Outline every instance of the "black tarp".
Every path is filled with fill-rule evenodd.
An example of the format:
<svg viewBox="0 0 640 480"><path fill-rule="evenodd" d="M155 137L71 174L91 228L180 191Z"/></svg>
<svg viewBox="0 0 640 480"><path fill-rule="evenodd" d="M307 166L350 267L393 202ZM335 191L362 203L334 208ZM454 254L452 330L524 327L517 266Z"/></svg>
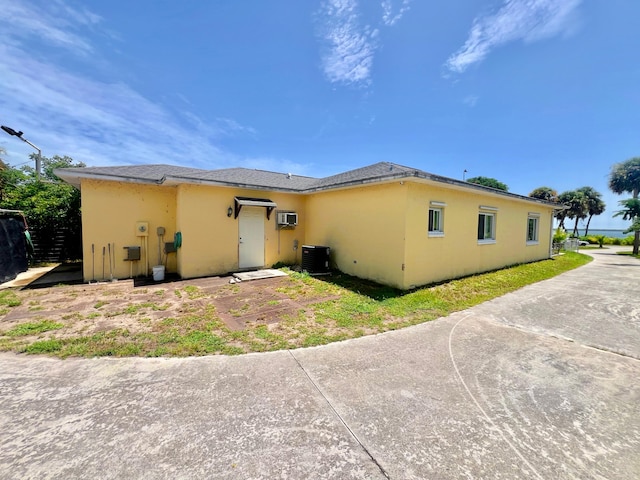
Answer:
<svg viewBox="0 0 640 480"><path fill-rule="evenodd" d="M0 283L14 279L20 273L26 271L28 267L27 248L25 236L25 225L23 217L19 214L6 214L0 216Z"/></svg>

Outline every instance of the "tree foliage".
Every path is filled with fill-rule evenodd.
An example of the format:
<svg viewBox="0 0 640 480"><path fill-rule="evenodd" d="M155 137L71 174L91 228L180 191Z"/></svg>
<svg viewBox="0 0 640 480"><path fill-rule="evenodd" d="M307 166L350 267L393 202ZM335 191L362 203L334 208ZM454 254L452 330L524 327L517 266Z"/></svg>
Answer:
<svg viewBox="0 0 640 480"><path fill-rule="evenodd" d="M561 193L558 197L559 203L563 204L566 208L559 217L561 227L565 229L565 219L574 220L575 218L575 223L573 231L573 235L577 235L577 227L579 219L584 219L587 215L586 213L587 209L585 199L583 194L577 190L569 190Z"/></svg>
<svg viewBox="0 0 640 480"><path fill-rule="evenodd" d="M612 166L612 168L609 179L609 188L616 194L631 193L633 198L638 198L640 191L640 157L634 157L624 162L618 163Z"/></svg>
<svg viewBox="0 0 640 480"><path fill-rule="evenodd" d="M619 202L623 209L615 213L614 217L621 216L625 220L632 221L631 226L623 233L628 233L635 232L634 247L634 254L638 254L636 246L636 241L640 232L640 199L636 198L630 198Z"/></svg>
<svg viewBox="0 0 640 480"><path fill-rule="evenodd" d="M66 229L72 237L80 238L81 227L80 210L80 191L64 182L54 175L53 170L57 168L70 167L85 167L82 162L74 162L72 158L56 156L49 158L42 156L42 162L43 170L40 181L36 179L35 170L31 167L24 167L17 169L4 164L1 174L0 208L20 210L25 214L30 230L34 231L37 238L44 239L52 239L61 228Z"/></svg>
<svg viewBox="0 0 640 480"><path fill-rule="evenodd" d="M602 195L592 187L586 186L578 189L577 191L583 195L586 209L586 213L588 217L584 235L587 236L591 219L595 216L604 213L606 205L602 199Z"/></svg>
<svg viewBox="0 0 640 480"><path fill-rule="evenodd" d="M550 202L554 202L554 203L558 201L558 192L550 187L543 186L535 189L529 193L529 197L530 197Z"/></svg>
<svg viewBox="0 0 640 480"><path fill-rule="evenodd" d="M479 176L477 177L468 178L467 182L497 189L505 191L508 191L508 186L501 182L496 179L488 177Z"/></svg>
<svg viewBox="0 0 640 480"><path fill-rule="evenodd" d="M618 203L623 207L623 209L615 213L613 217L622 216L624 220L628 220L633 221L637 218L640 218L640 199L629 199L623 200Z"/></svg>
<svg viewBox="0 0 640 480"><path fill-rule="evenodd" d="M0 156L0 202L2 201L6 187L9 182L9 167ZM0 155L4 155L7 151L3 149L5 148L0 147Z"/></svg>
<svg viewBox="0 0 640 480"><path fill-rule="evenodd" d="M634 157L626 161L612 165L612 168L609 179L609 188L616 194L631 193L633 197L629 200L638 200L640 192L640 157ZM628 203L628 200L623 200L619 203L626 208L615 215L621 215L623 219L632 221L632 225L629 231L635 231L635 235L633 249L633 254L638 255L640 248L640 218L636 215L630 215L636 211L632 208L635 202Z"/></svg>
<svg viewBox="0 0 640 480"><path fill-rule="evenodd" d="M558 202L564 205L566 209L555 214L560 223L560 227L565 228L565 219L575 220L572 235L578 236L578 222L587 219L585 234L587 236L590 223L593 216L602 214L605 210L606 205L602 200L602 194L590 186L585 186L577 189L563 192L558 196Z"/></svg>

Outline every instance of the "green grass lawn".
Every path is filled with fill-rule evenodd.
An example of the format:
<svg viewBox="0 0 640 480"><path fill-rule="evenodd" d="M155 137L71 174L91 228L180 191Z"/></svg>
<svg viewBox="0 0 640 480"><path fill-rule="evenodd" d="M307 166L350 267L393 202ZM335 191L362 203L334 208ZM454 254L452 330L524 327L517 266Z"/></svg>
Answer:
<svg viewBox="0 0 640 480"><path fill-rule="evenodd" d="M292 272L277 293L297 302L308 298L325 300L312 301L276 323L254 322L239 330L232 330L222 321L211 300L222 295L240 295L238 285L221 287L217 293L203 290L196 286L177 287L171 294L180 300L181 308L174 316L152 321L153 313L164 309L163 296L170 294L164 290L155 291L158 302L133 303L109 310L110 301L101 300L90 303L91 312L86 314L76 313L53 319L41 318L16 325L9 329L0 331L0 350L54 355L59 357L78 356L185 356L215 354L235 354L296 348L323 344L401 328L435 319L462 310L536 282L550 278L590 262L592 257L570 252L551 259L472 276L405 292L338 273L325 277L318 277ZM101 318L107 319L120 315L132 318L136 328L117 327L84 335L77 322L93 322ZM28 305L19 297L22 292L0 291L0 318L20 305ZM267 298L264 305L276 307L281 299ZM32 308L39 303L32 300Z"/></svg>

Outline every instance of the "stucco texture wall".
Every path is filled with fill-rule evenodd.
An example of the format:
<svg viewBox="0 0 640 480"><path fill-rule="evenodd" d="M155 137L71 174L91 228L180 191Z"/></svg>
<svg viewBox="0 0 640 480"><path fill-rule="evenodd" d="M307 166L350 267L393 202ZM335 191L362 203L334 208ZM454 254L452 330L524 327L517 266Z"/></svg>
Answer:
<svg viewBox="0 0 640 480"><path fill-rule="evenodd" d="M498 195L441 187L434 183L429 183L408 183L406 246L404 289L439 281L491 270L510 265L548 258L550 249L550 235L552 208ZM483 244L477 240L479 206L493 207L496 221L496 243ZM428 236L428 217L430 202L439 202L447 204L443 207L444 227L444 237ZM539 234L537 244L526 242L529 213L538 215Z"/></svg>
<svg viewBox="0 0 640 480"><path fill-rule="evenodd" d="M179 185L177 192L176 226L182 234L183 246L178 251L179 274L184 278L190 278L227 273L238 270L239 253L238 248L238 219L227 216L228 207L234 207L234 197L268 198L277 204L277 210L296 211L299 215L299 225L294 228L278 228L276 220L276 210L267 221L265 210L265 245L264 250L265 266L270 266L280 261L292 264L300 261L299 254L300 249L294 250L294 239L301 245L304 238L305 198L299 195L200 185Z"/></svg>
<svg viewBox="0 0 640 480"><path fill-rule="evenodd" d="M367 185L354 188L321 192L308 196L306 212L306 235L305 244L316 245L323 245L331 247L331 259L334 266L345 273L401 288L404 284L403 275L405 218L407 191L405 181L385 184Z"/></svg>
<svg viewBox="0 0 640 480"><path fill-rule="evenodd" d="M151 267L158 263L158 239L156 228L162 225L166 230L164 241L172 241L176 230L182 233L182 248L168 257L167 268L169 272L176 271L184 278L217 275L239 270L239 219L227 216L228 209L234 207L234 197L266 198L278 203L269 220L264 214L264 266L268 267L278 262L299 263L302 244L331 246L332 266L346 273L403 289L549 257L552 207L490 193L478 192L415 179L326 191L303 195L202 185L157 186L84 179L82 183L84 270L85 281L102 278L102 248L110 244L112 248L113 276L117 278L151 274ZM479 206L493 207L496 221L496 242L482 245L477 238ZM444 203L444 237L428 236L428 218L430 202ZM294 228L282 228L277 225L277 210L298 212L299 224ZM530 214L538 215L538 243L527 242L527 222ZM124 261L126 245L143 246L141 262ZM143 221L149 224L148 244L136 234L136 223ZM105 276L111 274L105 258Z"/></svg>
<svg viewBox="0 0 640 480"><path fill-rule="evenodd" d="M164 241L172 241L176 222L176 189L172 187L113 182L83 179L81 185L83 248L83 261L84 281L103 280L103 247L105 251L104 262L105 267L104 276L108 279L112 273L115 278L126 278L131 275L150 274L152 267L158 264L158 252L159 238L155 231L160 225L166 229ZM141 246L141 260L136 262L125 261L125 246ZM136 223L142 221L149 223L148 245L141 237L136 236ZM167 267L168 271L176 271L175 255L169 255ZM112 271L109 268L108 245L111 245ZM92 255L92 244L95 250ZM147 256L149 269L147 270Z"/></svg>

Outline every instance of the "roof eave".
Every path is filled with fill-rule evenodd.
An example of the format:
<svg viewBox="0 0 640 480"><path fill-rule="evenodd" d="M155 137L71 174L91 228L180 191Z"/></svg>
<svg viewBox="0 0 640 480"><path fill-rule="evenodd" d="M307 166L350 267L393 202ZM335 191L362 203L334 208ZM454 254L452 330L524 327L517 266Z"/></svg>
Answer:
<svg viewBox="0 0 640 480"><path fill-rule="evenodd" d="M82 179L100 180L109 181L115 181L131 183L156 184L163 184L165 176L161 179L149 179L137 178L126 176L122 176L110 174L92 173L74 171L70 171L67 169L61 168L63 169L54 169L53 173L66 182L74 186L79 188Z"/></svg>
<svg viewBox="0 0 640 480"><path fill-rule="evenodd" d="M238 182L232 182L217 180L202 179L172 175L166 175L159 179L147 179L129 176L97 173L70 171L67 169L55 169L54 173L66 182L74 186L79 188L82 179L98 180L157 185L174 186L187 183L189 184L208 185L266 191L275 191L289 193L301 193L302 189L276 187L272 187Z"/></svg>

